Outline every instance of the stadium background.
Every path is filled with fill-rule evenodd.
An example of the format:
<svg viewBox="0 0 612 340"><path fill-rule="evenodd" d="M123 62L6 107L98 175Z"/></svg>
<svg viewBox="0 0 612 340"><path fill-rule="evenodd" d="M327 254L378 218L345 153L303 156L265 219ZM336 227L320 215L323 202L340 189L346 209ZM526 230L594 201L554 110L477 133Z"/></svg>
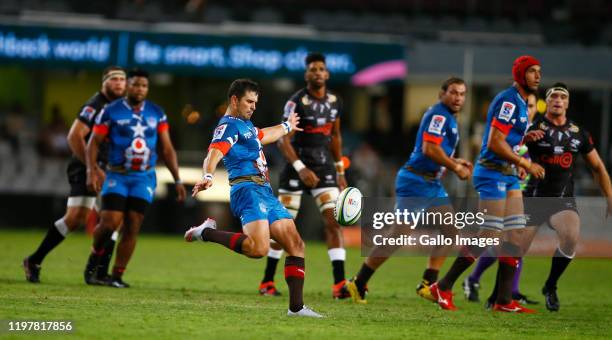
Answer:
<svg viewBox="0 0 612 340"><path fill-rule="evenodd" d="M436 101L439 83L449 75L463 76L469 84L468 100L461 116L462 137L460 155L472 160L479 148L486 109L494 94L509 85L511 61L520 54L533 54L543 61L543 88L561 80L571 88L570 116L590 131L608 168L612 159L610 144L612 69L612 5L605 1L495 1L473 0L449 1L261 1L149 1L94 1L46 0L23 1L7 0L0 5L0 198L0 226L45 226L63 212L68 187L65 177L68 148L64 137L82 102L100 88L100 70L110 64L142 67L153 72L150 99L164 106L170 118L172 135L186 182L194 182L216 121L224 111L225 91L231 79L248 76L262 83L263 91L254 121L259 127L277 123L286 98L303 86L302 57L309 50L319 50L331 56L331 87L342 95L345 105L342 126L345 153L353 162L348 172L349 182L369 196L393 196L393 177L412 149L415 129L423 112ZM149 211L142 231L177 232L211 214L219 217L222 225L237 226L228 212L226 190L212 196L201 195L204 201L188 200L183 207L175 203L162 176L154 208ZM306 239L321 239L322 225L312 200L307 200L298 222ZM576 179L578 195L598 195L598 191L585 167L580 166ZM274 145L265 148L275 186L283 159ZM473 196L472 186L459 183L454 176L446 176L451 194Z"/></svg>

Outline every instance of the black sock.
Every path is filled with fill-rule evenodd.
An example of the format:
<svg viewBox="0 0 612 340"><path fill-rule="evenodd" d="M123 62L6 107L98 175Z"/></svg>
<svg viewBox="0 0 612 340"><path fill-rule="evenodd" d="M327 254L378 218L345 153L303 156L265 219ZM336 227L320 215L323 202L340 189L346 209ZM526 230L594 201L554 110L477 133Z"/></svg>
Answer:
<svg viewBox="0 0 612 340"><path fill-rule="evenodd" d="M58 230L54 223L48 230L46 235L36 251L29 257L29 261L35 264L41 264L47 254L52 250L60 243L66 238L58 231Z"/></svg>
<svg viewBox="0 0 612 340"><path fill-rule="evenodd" d="M280 259L274 258L268 256L267 259L264 277L262 281L262 283L273 281L274 281L275 272L276 272L277 265Z"/></svg>
<svg viewBox="0 0 612 340"><path fill-rule="evenodd" d="M461 274L467 270L472 264L487 248L473 247L463 247L460 252L460 255L455 260L453 264L446 275L442 279L438 281L438 288L443 291L451 290L454 284Z"/></svg>
<svg viewBox="0 0 612 340"><path fill-rule="evenodd" d="M333 270L334 283L337 284L345 280L345 270L344 265L345 261L341 260L333 260L335 261L331 261Z"/></svg>
<svg viewBox="0 0 612 340"><path fill-rule="evenodd" d="M365 295L366 287L369 280L374 273L376 271L365 264L364 262L363 264L355 279L355 283L358 289L361 296L364 297Z"/></svg>
<svg viewBox="0 0 612 340"><path fill-rule="evenodd" d="M500 267L498 264L498 269L496 275L495 284L494 282L493 290L489 298L488 297L488 302L493 303L495 303L497 300L498 291L498 287L500 280L500 275L501 269L500 271Z"/></svg>
<svg viewBox="0 0 612 340"><path fill-rule="evenodd" d="M109 267L112 257L116 241L111 238L105 245L104 251L104 255L101 256L100 262L98 266L97 275L98 278L103 278L107 276Z"/></svg>
<svg viewBox="0 0 612 340"><path fill-rule="evenodd" d="M125 271L125 269L127 268L123 267L114 266L112 272L112 278L114 279L121 280L122 276Z"/></svg>
<svg viewBox="0 0 612 340"><path fill-rule="evenodd" d="M507 304L512 302L512 288L514 276L517 267L520 260L520 247L510 242L506 242L502 244L501 255L498 260L499 264L499 272L498 279L499 277L497 296L497 304Z"/></svg>
<svg viewBox="0 0 612 340"><path fill-rule="evenodd" d="M560 277L568 266L572 259L567 257L557 249L552 259L551 268L548 278L545 284L546 288L551 289L556 289L557 283Z"/></svg>
<svg viewBox="0 0 612 340"><path fill-rule="evenodd" d="M285 260L285 279L287 283L289 291L289 308L291 312L296 312L302 309L304 304L303 301L303 290L305 271L305 261L303 257L287 256Z"/></svg>
<svg viewBox="0 0 612 340"><path fill-rule="evenodd" d="M437 281L439 272L439 270L429 268L425 270L423 274L423 280L429 282L427 283L432 283Z"/></svg>
<svg viewBox="0 0 612 340"><path fill-rule="evenodd" d="M215 229L207 228L202 233L202 240L220 244L238 253L242 254L242 244L247 237L241 233L237 233L221 231Z"/></svg>

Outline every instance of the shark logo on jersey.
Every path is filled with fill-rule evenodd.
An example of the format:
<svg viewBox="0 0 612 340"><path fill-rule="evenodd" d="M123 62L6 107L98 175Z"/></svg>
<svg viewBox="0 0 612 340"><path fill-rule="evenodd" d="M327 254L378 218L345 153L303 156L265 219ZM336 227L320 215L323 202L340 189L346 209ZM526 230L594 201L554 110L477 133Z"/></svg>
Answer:
<svg viewBox="0 0 612 340"><path fill-rule="evenodd" d="M441 134L442 133L442 129L447 118L441 115L434 115L431 121L427 131L433 133L437 134Z"/></svg>
<svg viewBox="0 0 612 340"><path fill-rule="evenodd" d="M504 121L509 122L514 112L516 107L514 103L508 102L503 102L499 113L499 118L502 120L506 120Z"/></svg>

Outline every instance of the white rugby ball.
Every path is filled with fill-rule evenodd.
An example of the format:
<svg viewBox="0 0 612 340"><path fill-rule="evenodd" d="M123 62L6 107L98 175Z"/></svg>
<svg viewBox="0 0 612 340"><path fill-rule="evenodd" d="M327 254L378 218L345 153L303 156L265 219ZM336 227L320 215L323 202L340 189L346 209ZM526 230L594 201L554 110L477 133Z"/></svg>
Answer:
<svg viewBox="0 0 612 340"><path fill-rule="evenodd" d="M362 208L362 194L359 189L352 187L347 187L339 194L334 211L334 217L339 224L343 226L347 226L355 224L360 219Z"/></svg>

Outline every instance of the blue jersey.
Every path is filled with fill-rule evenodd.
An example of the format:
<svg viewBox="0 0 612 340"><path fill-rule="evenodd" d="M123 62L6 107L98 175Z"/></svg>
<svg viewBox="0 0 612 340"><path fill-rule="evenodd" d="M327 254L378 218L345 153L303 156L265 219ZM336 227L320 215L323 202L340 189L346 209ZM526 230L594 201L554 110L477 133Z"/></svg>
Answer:
<svg viewBox="0 0 612 340"><path fill-rule="evenodd" d="M156 145L158 138L158 133L168 130L167 116L160 107L149 101L145 100L139 109L134 109L127 103L126 99L120 99L108 104L97 118L94 128L95 133L107 136L109 148L108 152L109 164L111 171L146 171L155 166L157 158Z"/></svg>
<svg viewBox="0 0 612 340"><path fill-rule="evenodd" d="M261 176L269 183L268 169L260 140L263 138L263 132L254 126L250 120L245 120L228 115L224 115L220 120L214 131L212 141L209 148L215 148L221 151L224 155L223 162L229 174L230 180L243 176Z"/></svg>
<svg viewBox="0 0 612 340"><path fill-rule="evenodd" d="M438 103L430 108L424 115L421 121L416 139L415 146L413 151L405 165L411 167L420 172L435 172L439 177L442 173L442 167L423 154L423 144L425 141L434 143L441 146L445 153L451 158L454 153L459 140L458 127L455 117L444 104Z"/></svg>
<svg viewBox="0 0 612 340"><path fill-rule="evenodd" d="M499 164L505 166L509 163L502 159L488 149L488 140L491 128L496 128L503 132L506 136L505 141L508 143L515 153L518 153L522 139L529 125L527 109L527 104L515 87L510 87L497 95L489 106L489 110L487 116L487 122L483 137L480 155L480 159L485 161Z"/></svg>

